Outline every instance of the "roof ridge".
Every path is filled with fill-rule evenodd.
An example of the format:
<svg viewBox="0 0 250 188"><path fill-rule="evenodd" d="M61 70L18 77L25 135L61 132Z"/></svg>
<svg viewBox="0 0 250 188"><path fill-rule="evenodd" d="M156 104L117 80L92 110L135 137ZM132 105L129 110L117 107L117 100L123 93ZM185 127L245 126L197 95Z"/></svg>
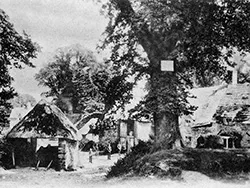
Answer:
<svg viewBox="0 0 250 188"><path fill-rule="evenodd" d="M219 91L224 90L222 89L228 88L229 84L224 84L226 85L223 85L213 91L213 93L209 95L209 97L214 95Z"/></svg>
<svg viewBox="0 0 250 188"><path fill-rule="evenodd" d="M48 114L52 113L59 119L60 123L61 124L62 124L65 130L68 130L72 138L76 140L78 139L78 135L77 133L78 131L76 127L75 126L61 110L60 108L59 108L55 105L46 101L47 100L42 99L23 117L9 132L7 135L7 137L11 135L11 133L14 134L15 132L19 132L19 128L23 126L25 127L24 123L28 120L35 121L34 117L36 117L44 113ZM31 126L31 127L35 127L39 125L36 122L36 124ZM44 111L39 112L39 108L42 108ZM34 115L34 113L38 114L39 115ZM40 133L36 133L34 134L38 134ZM21 133L24 134L26 133Z"/></svg>

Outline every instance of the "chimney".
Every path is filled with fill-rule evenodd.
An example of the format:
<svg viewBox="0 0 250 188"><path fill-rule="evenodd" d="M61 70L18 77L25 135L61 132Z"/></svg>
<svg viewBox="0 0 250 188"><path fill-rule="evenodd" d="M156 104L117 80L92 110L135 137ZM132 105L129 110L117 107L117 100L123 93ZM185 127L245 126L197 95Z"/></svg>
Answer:
<svg viewBox="0 0 250 188"><path fill-rule="evenodd" d="M73 114L73 106L71 100L71 98L69 97L65 97L61 95L62 96L59 96L61 101L67 106L68 114Z"/></svg>

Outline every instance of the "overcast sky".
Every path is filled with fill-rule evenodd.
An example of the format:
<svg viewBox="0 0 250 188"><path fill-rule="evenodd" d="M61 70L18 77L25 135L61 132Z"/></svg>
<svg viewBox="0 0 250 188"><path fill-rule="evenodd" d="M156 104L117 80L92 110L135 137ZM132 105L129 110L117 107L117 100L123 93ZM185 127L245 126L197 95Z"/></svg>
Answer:
<svg viewBox="0 0 250 188"><path fill-rule="evenodd" d="M34 79L34 75L46 62L49 54L53 54L54 50L60 47L66 46L78 43L92 50L94 50L107 23L103 16L99 14L100 7L91 0L0 0L0 8L3 9L10 18L10 22L14 24L15 29L19 32L25 31L31 36L32 40L38 43L42 48L42 52L34 62L37 67L36 69L26 68L20 71L18 70L10 71L15 80L13 85L19 93L27 93L32 95L38 100L41 92L44 91L44 88L38 87L37 83Z"/></svg>

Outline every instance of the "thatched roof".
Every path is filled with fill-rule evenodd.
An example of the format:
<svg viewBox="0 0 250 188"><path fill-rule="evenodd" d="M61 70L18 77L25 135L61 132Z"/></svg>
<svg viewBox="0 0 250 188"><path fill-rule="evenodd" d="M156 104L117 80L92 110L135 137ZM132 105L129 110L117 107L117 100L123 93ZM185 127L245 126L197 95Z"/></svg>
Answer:
<svg viewBox="0 0 250 188"><path fill-rule="evenodd" d="M77 130L72 123L60 109L54 105L49 103L44 100L41 100L20 122L13 127L7 135L7 137L12 138L24 138L39 137L46 138L51 137L62 138L66 138L74 140L77 140L78 136L77 135Z"/></svg>
<svg viewBox="0 0 250 188"><path fill-rule="evenodd" d="M189 99L189 103L197 107L197 111L194 111L193 115L190 115L189 120L193 119L193 125L195 126L199 126L206 125L210 124L213 118L213 116L219 104L220 99L221 99L224 92L226 86L222 85L224 86L217 86L201 88L197 88L190 91L192 93L191 94L195 96L195 98L191 98Z"/></svg>
<svg viewBox="0 0 250 188"><path fill-rule="evenodd" d="M250 84L238 84L234 85L227 85L212 87L194 89L191 93L196 96L196 99L191 99L189 102L193 105L197 106L198 108L194 113L192 117L193 121L193 127L199 126L206 125L212 122L216 121L219 116L231 118L232 120L239 118L243 121L247 122L248 118L250 114Z"/></svg>
<svg viewBox="0 0 250 188"><path fill-rule="evenodd" d="M86 135L90 132L91 128L91 126L95 126L98 121L99 117L100 119L102 115L103 117L103 114L99 112L93 112L95 113L88 114L84 116L83 115L79 121L75 123L75 125L78 130L78 134L82 135Z"/></svg>
<svg viewBox="0 0 250 188"><path fill-rule="evenodd" d="M223 97L220 102L220 106L233 106L237 105L239 106L246 105L250 105L250 84L248 83L246 84L244 84L230 85L226 88L225 93Z"/></svg>
<svg viewBox="0 0 250 188"><path fill-rule="evenodd" d="M93 113L87 114L81 117L79 121L75 123L77 129L80 130L85 127L87 126L85 125L89 123L89 122L93 124L91 119L94 119L94 124L95 124L97 119L100 119L103 115L103 113L99 112L95 112Z"/></svg>

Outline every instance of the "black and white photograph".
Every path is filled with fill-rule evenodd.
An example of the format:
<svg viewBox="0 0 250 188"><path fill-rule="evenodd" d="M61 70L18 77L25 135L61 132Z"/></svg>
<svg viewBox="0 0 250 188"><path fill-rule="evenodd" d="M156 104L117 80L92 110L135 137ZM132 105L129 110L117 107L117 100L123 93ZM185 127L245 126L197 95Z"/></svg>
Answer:
<svg viewBox="0 0 250 188"><path fill-rule="evenodd" d="M250 188L250 0L0 0L0 188L145 188L216 188Z"/></svg>

